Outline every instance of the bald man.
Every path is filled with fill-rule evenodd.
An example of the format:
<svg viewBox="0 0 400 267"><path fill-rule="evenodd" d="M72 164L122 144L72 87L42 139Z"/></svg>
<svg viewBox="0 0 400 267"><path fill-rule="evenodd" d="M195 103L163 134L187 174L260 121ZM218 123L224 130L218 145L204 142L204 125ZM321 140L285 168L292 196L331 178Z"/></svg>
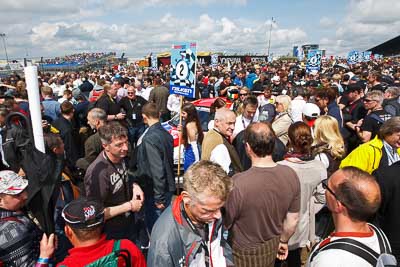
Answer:
<svg viewBox="0 0 400 267"><path fill-rule="evenodd" d="M335 226L335 230L331 235L316 246L310 255L307 266L315 267L316 266L332 267L336 266L363 267L372 266L366 258L351 252L347 249L337 247L338 244L349 243L344 239L348 239L352 242L357 241L357 247L366 247L373 250L377 254L386 253L390 253L390 246L382 230L366 222L372 218L380 206L381 200L381 195L379 186L374 177L366 172L354 167L345 167L337 171L327 180L323 181L323 186L326 190L325 194L327 205L332 214L333 219ZM387 246L380 246L380 241ZM340 242L335 240L341 240Z"/></svg>
<svg viewBox="0 0 400 267"><path fill-rule="evenodd" d="M214 121L214 128L207 133L203 141L202 146L202 160L210 160L221 165L228 175L231 176L243 170L240 162L240 159L234 147L230 142L232 136L235 128L236 116L234 112L226 108L222 108L217 110Z"/></svg>

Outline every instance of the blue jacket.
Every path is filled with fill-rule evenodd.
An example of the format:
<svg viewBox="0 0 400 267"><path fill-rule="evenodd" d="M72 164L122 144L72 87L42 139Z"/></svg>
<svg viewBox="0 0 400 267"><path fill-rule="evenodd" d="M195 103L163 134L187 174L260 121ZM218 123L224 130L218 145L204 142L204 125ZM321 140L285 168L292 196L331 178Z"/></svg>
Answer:
<svg viewBox="0 0 400 267"><path fill-rule="evenodd" d="M251 90L253 87L254 81L258 78L256 74L254 73L250 73L246 78L245 84L247 88L248 87Z"/></svg>
<svg viewBox="0 0 400 267"><path fill-rule="evenodd" d="M328 110L327 115L331 116L337 119L339 125L339 129L342 133L343 125L343 120L342 116L341 111L338 105L335 101L334 101L329 104L328 105Z"/></svg>
<svg viewBox="0 0 400 267"><path fill-rule="evenodd" d="M44 115L48 116L48 117L52 118L53 121L57 119L60 115L61 114L60 103L57 101L53 99L44 99L42 102L42 104L44 108Z"/></svg>

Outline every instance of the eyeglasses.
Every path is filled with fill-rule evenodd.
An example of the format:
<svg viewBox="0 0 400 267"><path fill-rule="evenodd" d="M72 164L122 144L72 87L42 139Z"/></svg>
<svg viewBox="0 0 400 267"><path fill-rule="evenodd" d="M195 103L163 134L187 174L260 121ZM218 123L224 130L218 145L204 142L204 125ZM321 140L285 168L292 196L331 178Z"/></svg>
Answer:
<svg viewBox="0 0 400 267"><path fill-rule="evenodd" d="M247 93L241 93L243 94L239 94L239 96L247 96L249 94Z"/></svg>
<svg viewBox="0 0 400 267"><path fill-rule="evenodd" d="M132 92L127 92L127 95L134 95L136 93Z"/></svg>
<svg viewBox="0 0 400 267"><path fill-rule="evenodd" d="M375 101L377 100L369 99L363 99L363 101L368 103L374 101Z"/></svg>
<svg viewBox="0 0 400 267"><path fill-rule="evenodd" d="M322 183L322 187L334 196L336 199L337 200L343 204L344 205L345 205L338 197L335 193L330 187L329 189L328 183L328 179L326 179L321 182Z"/></svg>

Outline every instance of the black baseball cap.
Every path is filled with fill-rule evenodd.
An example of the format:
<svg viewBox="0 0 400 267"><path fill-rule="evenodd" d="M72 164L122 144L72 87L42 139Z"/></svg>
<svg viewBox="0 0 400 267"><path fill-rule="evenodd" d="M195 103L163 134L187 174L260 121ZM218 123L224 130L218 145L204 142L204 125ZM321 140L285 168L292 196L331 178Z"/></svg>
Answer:
<svg viewBox="0 0 400 267"><path fill-rule="evenodd" d="M357 82L358 83L350 84L347 86L347 90L345 91L349 92L353 92L357 91L358 92L362 91L362 89L361 85Z"/></svg>
<svg viewBox="0 0 400 267"><path fill-rule="evenodd" d="M88 200L84 198L74 200L65 206L62 212L62 216L67 224L73 228L80 229L86 229L94 227L104 223L104 210L103 206L99 203L92 200Z"/></svg>

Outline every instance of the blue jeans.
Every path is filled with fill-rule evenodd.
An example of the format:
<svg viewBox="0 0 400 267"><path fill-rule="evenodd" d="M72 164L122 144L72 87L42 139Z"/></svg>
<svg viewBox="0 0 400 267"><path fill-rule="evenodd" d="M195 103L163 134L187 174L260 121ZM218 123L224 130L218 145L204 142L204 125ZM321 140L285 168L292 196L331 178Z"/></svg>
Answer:
<svg viewBox="0 0 400 267"><path fill-rule="evenodd" d="M145 205L145 223L147 228L150 234L154 225L158 218L165 209L163 210L158 209L155 205L155 201L153 196L145 196L144 207ZM167 192L165 196L166 198L166 202L165 208L166 208L171 204L171 200L173 195L173 192Z"/></svg>
<svg viewBox="0 0 400 267"><path fill-rule="evenodd" d="M145 126L144 124L133 127L129 126L128 129L128 138L130 143L132 147L135 147L137 142L139 138L143 133L145 130Z"/></svg>

